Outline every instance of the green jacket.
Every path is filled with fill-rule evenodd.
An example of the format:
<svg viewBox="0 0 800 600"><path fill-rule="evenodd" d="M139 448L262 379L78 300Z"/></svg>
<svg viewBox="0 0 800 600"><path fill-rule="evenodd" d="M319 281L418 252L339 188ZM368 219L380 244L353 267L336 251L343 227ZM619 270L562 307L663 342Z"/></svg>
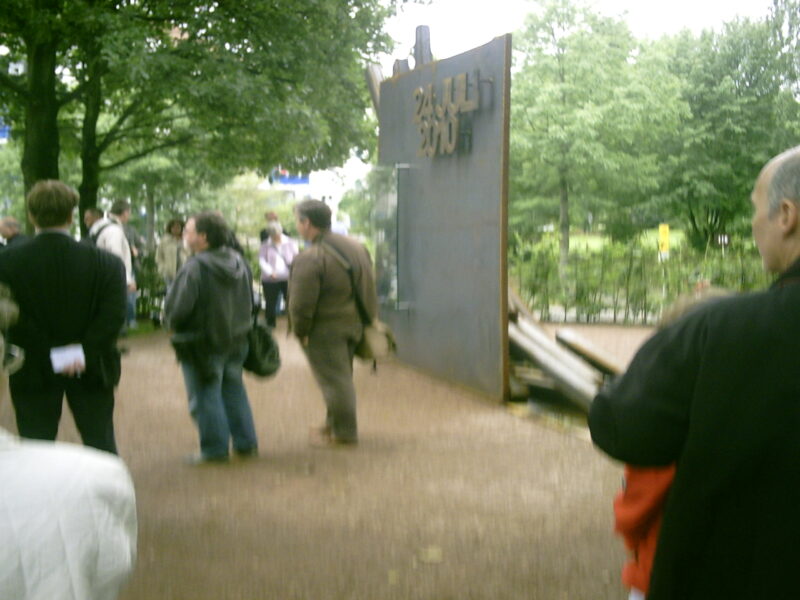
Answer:
<svg viewBox="0 0 800 600"><path fill-rule="evenodd" d="M326 231L317 236L312 245L294 258L289 283L289 312L293 330L298 337L305 337L316 327L334 324L357 324L362 322L356 306L350 277L346 269L335 256L321 246L323 241L337 250L352 265L353 279L359 291L370 322L377 317L377 298L372 263L368 252L362 244L348 237Z"/></svg>

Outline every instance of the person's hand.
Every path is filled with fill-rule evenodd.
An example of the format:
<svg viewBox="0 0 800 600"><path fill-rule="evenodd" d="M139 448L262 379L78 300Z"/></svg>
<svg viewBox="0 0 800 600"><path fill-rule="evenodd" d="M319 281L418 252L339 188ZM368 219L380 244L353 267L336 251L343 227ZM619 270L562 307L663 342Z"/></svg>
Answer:
<svg viewBox="0 0 800 600"><path fill-rule="evenodd" d="M70 377L79 377L85 370L85 365L81 360L76 360L76 361L65 367L61 372L62 375Z"/></svg>
<svg viewBox="0 0 800 600"><path fill-rule="evenodd" d="M133 292L137 290L137 287L135 282L131 282L133 283L129 283L127 287L128 291Z"/></svg>

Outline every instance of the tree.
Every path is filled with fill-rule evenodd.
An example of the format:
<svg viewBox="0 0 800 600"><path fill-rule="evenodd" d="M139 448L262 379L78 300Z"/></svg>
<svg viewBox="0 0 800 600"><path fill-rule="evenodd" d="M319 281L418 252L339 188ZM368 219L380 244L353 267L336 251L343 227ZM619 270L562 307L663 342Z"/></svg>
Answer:
<svg viewBox="0 0 800 600"><path fill-rule="evenodd" d="M319 0L313 4L299 0L217 2L156 0L129 2L114 0L9 0L0 17L0 42L11 50L0 61L0 73L11 63L24 61L28 68L19 75L0 75L0 93L15 131L25 121L23 169L27 188L39 177L57 177L61 132L69 149L80 154L82 162L81 206L93 206L103 173L160 150L175 147L208 166L230 172L245 166L265 171L277 163L306 170L343 162L352 147L366 148L370 131L364 114L368 99L361 72L364 60L387 47L381 28L394 3L387 7L377 0Z"/></svg>
<svg viewBox="0 0 800 600"><path fill-rule="evenodd" d="M381 201L394 192L396 173L394 169L373 165L366 175L363 181L359 180L354 188L345 193L339 205L339 210L348 214L351 220L351 232L365 236L368 239L373 239L376 228L381 229L386 225L381 221L382 215L376 214L376 209L381 205Z"/></svg>
<svg viewBox="0 0 800 600"><path fill-rule="evenodd" d="M19 167L20 157L19 149L15 143L11 142L0 145L0 203L3 215L13 215L23 224L26 219L25 208L20 201L23 197L24 187Z"/></svg>
<svg viewBox="0 0 800 600"><path fill-rule="evenodd" d="M664 187L664 197L671 208L687 225L687 237L695 248L704 249L743 215L749 213L749 197L753 182L764 163L772 156L795 143L800 129L800 108L791 91L796 82L778 45L776 32L767 20L757 22L739 20L727 24L721 33L705 32L697 38L686 32L663 43L670 48L672 71L684 81L682 96L691 109L665 157L664 165L669 175Z"/></svg>
<svg viewBox="0 0 800 600"><path fill-rule="evenodd" d="M512 84L511 141L512 167L512 222L519 217L517 207L554 206L550 201L559 199L560 265L563 273L568 258L572 200L580 200L584 210L611 211L621 202L629 202L659 188L658 136L676 124L683 109L678 99L679 88L657 57L643 56L624 22L602 16L579 4L564 0L549 0L540 3L541 16L529 16L516 48L521 63Z"/></svg>

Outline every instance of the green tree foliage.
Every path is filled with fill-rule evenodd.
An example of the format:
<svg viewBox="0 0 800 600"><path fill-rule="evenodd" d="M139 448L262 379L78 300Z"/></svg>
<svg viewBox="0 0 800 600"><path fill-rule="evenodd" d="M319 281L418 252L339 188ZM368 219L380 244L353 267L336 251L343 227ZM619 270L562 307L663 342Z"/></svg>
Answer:
<svg viewBox="0 0 800 600"><path fill-rule="evenodd" d="M391 193L394 188L396 173L394 169L373 166L366 176L364 181L359 181L356 188L345 193L339 206L339 210L348 214L351 221L351 233L360 234L370 239L374 236L377 229L382 229L386 224L375 222L382 217L376 214L376 207L381 206L381 200Z"/></svg>
<svg viewBox="0 0 800 600"><path fill-rule="evenodd" d="M626 25L621 21L604 17L582 5L565 0L548 0L540 3L540 14L529 17L516 46L520 64L512 84L511 151L512 228L535 220L530 218L537 213L549 221L558 209L560 237L560 263L563 269L567 263L571 217L577 204L586 221L618 214L620 204L629 206L657 189L660 181L659 135L674 128L685 109L678 97L679 85L667 70L664 59L639 48Z"/></svg>
<svg viewBox="0 0 800 600"><path fill-rule="evenodd" d="M12 142L0 145L0 203L3 215L13 215L23 224L26 220L24 207L20 200L23 196L24 187L21 173L19 168L20 154L18 146Z"/></svg>
<svg viewBox="0 0 800 600"><path fill-rule="evenodd" d="M22 163L26 187L42 177L57 177L61 145L82 157L81 207L93 205L105 172L163 149L176 148L208 169L231 172L245 167L265 171L278 162L303 171L341 163L353 148L368 148L371 132L364 113L369 101L362 74L363 61L387 47L381 26L394 5L372 0L293 0L224 2L155 0L133 2L114 0L6 0L0 19L0 43L10 50L0 61L0 111L23 139L24 157ZM7 74L10 63L22 63L27 66L20 74Z"/></svg>
<svg viewBox="0 0 800 600"><path fill-rule="evenodd" d="M570 227L576 222L587 230L599 223L613 238L624 239L661 220L686 228L688 241L697 249L706 249L722 233L746 233L749 210L748 198L759 169L773 155L798 143L800 132L800 1L774 0L772 8L761 20L735 20L717 32L708 31L696 36L687 31L652 43L635 41L623 23L602 16L571 0L542 0L516 41L517 65L512 88L511 136L510 227L522 240L538 237L537 225L559 222L560 262L563 271L568 256Z"/></svg>
<svg viewBox="0 0 800 600"><path fill-rule="evenodd" d="M727 24L721 33L705 32L697 38L687 32L662 42L662 49L671 55L672 70L684 83L682 97L691 110L679 128L679 136L669 142L663 166L668 175L664 188L670 211L686 223L689 242L700 250L712 243L718 234L729 232L738 218L749 212L749 195L759 170L768 159L784 149L796 144L800 130L800 107L791 91L794 77L787 69L786 55L781 52L773 25L767 19L759 22L740 20Z"/></svg>

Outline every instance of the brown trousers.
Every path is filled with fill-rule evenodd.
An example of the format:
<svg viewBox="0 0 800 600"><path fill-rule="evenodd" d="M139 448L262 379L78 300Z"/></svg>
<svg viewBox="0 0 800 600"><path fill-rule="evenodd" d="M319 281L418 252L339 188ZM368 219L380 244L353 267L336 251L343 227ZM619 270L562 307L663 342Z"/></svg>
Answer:
<svg viewBox="0 0 800 600"><path fill-rule="evenodd" d="M355 346L360 338L363 327L360 323L336 323L316 323L308 338L308 344L304 349L315 378L321 390L327 409L326 424L339 441L356 441L358 437L355 388L353 382L353 359Z"/></svg>

